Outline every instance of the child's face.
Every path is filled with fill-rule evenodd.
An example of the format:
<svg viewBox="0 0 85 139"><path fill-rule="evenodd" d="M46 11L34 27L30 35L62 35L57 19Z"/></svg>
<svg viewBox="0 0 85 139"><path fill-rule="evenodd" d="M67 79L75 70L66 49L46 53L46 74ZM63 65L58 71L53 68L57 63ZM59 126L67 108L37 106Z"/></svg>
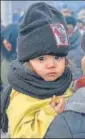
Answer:
<svg viewBox="0 0 85 139"><path fill-rule="evenodd" d="M29 62L32 67L34 71L35 72L46 81L53 81L59 78L63 73L65 69L65 57L61 57L46 55L42 56L41 56L37 58L35 58L29 61Z"/></svg>

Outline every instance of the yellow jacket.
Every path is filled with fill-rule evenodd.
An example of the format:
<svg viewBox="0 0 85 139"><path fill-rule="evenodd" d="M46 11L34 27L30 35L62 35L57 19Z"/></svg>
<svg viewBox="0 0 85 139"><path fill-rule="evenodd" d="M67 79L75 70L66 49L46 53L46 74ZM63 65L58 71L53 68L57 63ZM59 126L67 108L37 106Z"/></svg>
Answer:
<svg viewBox="0 0 85 139"><path fill-rule="evenodd" d="M54 110L53 109L49 104L50 103L52 98L46 99L40 99L34 98L29 96L16 91L17 90L12 90L10 98L10 102L7 110L7 114L9 122L9 134L10 138L43 138L50 124L54 118L56 114ZM66 101L72 94L72 91L69 89L68 88L65 94L64 95Z"/></svg>

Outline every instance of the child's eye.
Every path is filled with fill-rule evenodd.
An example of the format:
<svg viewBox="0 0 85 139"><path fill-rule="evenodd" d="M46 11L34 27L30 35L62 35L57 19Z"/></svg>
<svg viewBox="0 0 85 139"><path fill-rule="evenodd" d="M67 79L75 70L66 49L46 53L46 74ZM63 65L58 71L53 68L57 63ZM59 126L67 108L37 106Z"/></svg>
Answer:
<svg viewBox="0 0 85 139"><path fill-rule="evenodd" d="M64 57L55 56L55 59L60 60L64 58Z"/></svg>
<svg viewBox="0 0 85 139"><path fill-rule="evenodd" d="M43 55L42 57L41 55L38 59L41 61L45 60L44 59Z"/></svg>

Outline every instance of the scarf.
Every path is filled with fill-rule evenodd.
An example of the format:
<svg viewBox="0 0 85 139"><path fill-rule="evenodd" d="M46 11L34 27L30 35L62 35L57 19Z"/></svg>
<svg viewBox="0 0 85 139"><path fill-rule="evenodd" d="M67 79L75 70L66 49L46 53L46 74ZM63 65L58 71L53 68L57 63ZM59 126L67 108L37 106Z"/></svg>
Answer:
<svg viewBox="0 0 85 139"><path fill-rule="evenodd" d="M11 65L9 70L8 79L9 82L13 89L14 89L27 95L35 97L35 98L44 99L51 97L54 95L59 96L59 95L63 95L63 94L69 86L72 80L72 76L71 72L69 68L66 68L62 76L56 80L54 81L46 81L44 80L40 77L34 73L26 69L22 64L22 63L17 62L19 61L14 61Z"/></svg>
<svg viewBox="0 0 85 139"><path fill-rule="evenodd" d="M2 115L1 113L1 125L3 132L6 132L7 130L7 124L6 126L7 122L7 117L5 112L8 106L9 102L10 95L12 87L15 90L24 94L35 98L44 99L52 97L53 95L60 96L58 95L63 95L64 93L67 89L71 83L72 79L72 74L69 68L67 67L66 67L64 72L62 76L56 80L55 81L51 81L51 82L43 80L43 79L34 73L29 70L26 69L23 64L16 60L17 61L12 62L12 64L10 66L8 75L8 79L10 86L8 90L7 88L4 94L3 92L3 101L1 103L2 110L1 111Z"/></svg>

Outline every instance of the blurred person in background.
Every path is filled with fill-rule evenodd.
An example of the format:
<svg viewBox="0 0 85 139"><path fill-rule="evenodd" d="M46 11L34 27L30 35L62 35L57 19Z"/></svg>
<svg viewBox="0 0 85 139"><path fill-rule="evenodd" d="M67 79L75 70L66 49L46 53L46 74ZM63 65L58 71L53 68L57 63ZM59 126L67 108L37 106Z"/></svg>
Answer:
<svg viewBox="0 0 85 139"><path fill-rule="evenodd" d="M6 28L2 23L1 25L0 32L1 32L1 36L0 43L2 47L3 44L3 33ZM1 62L2 60L2 51L1 53Z"/></svg>
<svg viewBox="0 0 85 139"><path fill-rule="evenodd" d="M83 72L83 76L77 80L74 81L73 89L74 91L83 86L84 85L85 87L85 32L83 36L82 35L81 46L82 50L83 48L84 54L84 55L81 61L82 70Z"/></svg>
<svg viewBox="0 0 85 139"><path fill-rule="evenodd" d="M1 21L1 26L0 30L1 34L0 45L1 43L0 49L2 47L3 43L3 33L6 28L7 27L3 25ZM3 86L2 79L0 79L0 93L3 89ZM1 68L2 59L3 61L2 50L1 53L1 61L0 66Z"/></svg>
<svg viewBox="0 0 85 139"><path fill-rule="evenodd" d="M83 30L85 33L85 7L84 5L83 9L81 9L77 16L77 18L83 22L84 23Z"/></svg>
<svg viewBox="0 0 85 139"><path fill-rule="evenodd" d="M16 9L13 14L13 23L18 23L19 17L20 19L20 14L18 10Z"/></svg>
<svg viewBox="0 0 85 139"><path fill-rule="evenodd" d="M62 7L61 12L63 15L64 16L71 16L71 13L69 9L67 8L63 8Z"/></svg>
<svg viewBox="0 0 85 139"><path fill-rule="evenodd" d="M82 38L82 41L81 46L85 53L85 32ZM83 73L85 76L85 55L82 59L82 67Z"/></svg>
<svg viewBox="0 0 85 139"><path fill-rule="evenodd" d="M85 22L82 20L78 19L77 22L77 26L82 36L84 34L85 30Z"/></svg>
<svg viewBox="0 0 85 139"><path fill-rule="evenodd" d="M16 59L16 45L18 34L18 25L16 24L12 24L8 25L4 31L2 33L2 42L1 51L2 55L1 70L1 78L3 85L9 84L8 83L7 76L9 65L11 61Z"/></svg>
<svg viewBox="0 0 85 139"><path fill-rule="evenodd" d="M77 14L78 19L82 19L80 20L84 19L85 21L85 7L79 11L78 16Z"/></svg>
<svg viewBox="0 0 85 139"><path fill-rule="evenodd" d="M84 55L84 53L81 47L81 39L82 37L78 29L77 27L76 29L76 19L72 16L66 16L65 18L67 23L68 29L68 34L70 46L69 49L70 50L68 55L68 59L72 62L73 66L72 71L73 75L73 79L75 80L82 76L82 73L81 60Z"/></svg>
<svg viewBox="0 0 85 139"><path fill-rule="evenodd" d="M16 9L13 14L13 23L19 23L23 17L24 15L24 10L22 9Z"/></svg>
<svg viewBox="0 0 85 139"><path fill-rule="evenodd" d="M2 24L0 30L1 34L0 43L1 45L0 47L1 49L3 37L2 34L4 30L4 26ZM3 88L2 85L2 81L0 77L0 92L1 92ZM2 51L1 53L1 59L0 66L1 68L2 56Z"/></svg>

